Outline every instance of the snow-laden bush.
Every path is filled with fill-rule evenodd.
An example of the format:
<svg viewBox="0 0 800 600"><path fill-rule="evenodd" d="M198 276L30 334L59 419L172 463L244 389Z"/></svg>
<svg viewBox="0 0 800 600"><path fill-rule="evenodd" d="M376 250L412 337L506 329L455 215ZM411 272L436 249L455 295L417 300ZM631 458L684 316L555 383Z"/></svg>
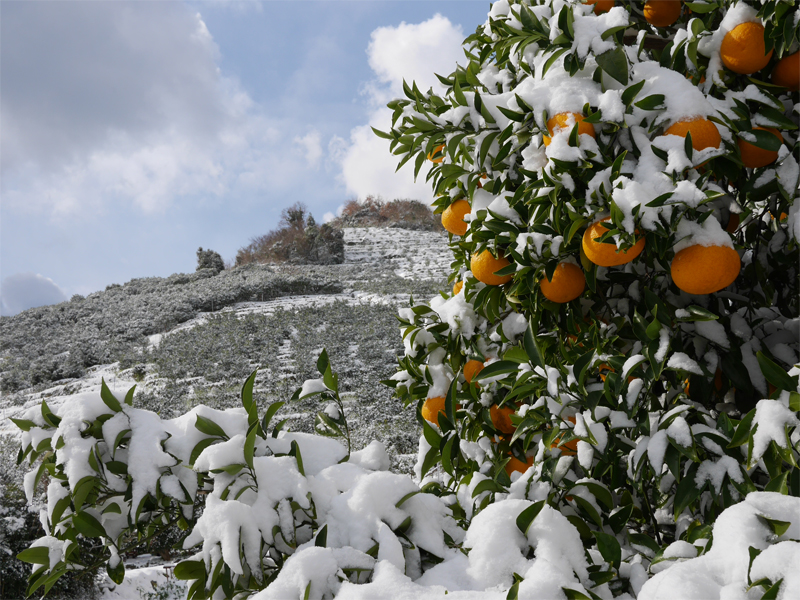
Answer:
<svg viewBox="0 0 800 600"><path fill-rule="evenodd" d="M665 547L651 563L647 549L612 533L596 534L599 545L588 550L573 513L554 507L552 487L526 472L480 511L466 517L458 504L482 493L476 484L455 494L442 493L440 486L388 472L389 458L378 441L357 452L349 452L349 433L336 377L323 352L318 363L322 377L307 381L294 397L320 396L325 408L317 413L317 435L288 432L272 421L282 402L260 411L252 394L254 375L242 387L242 407L220 411L200 406L175 419L162 420L155 413L132 407L133 389L123 399L104 386L99 394L82 394L52 413L44 402L14 422L23 430L21 456L36 466L25 478L26 493L32 498L38 485L47 486L47 504L39 516L47 534L18 556L35 566L28 593L51 586L68 571L92 570L104 565L113 582L123 581L125 551L166 529L186 531L181 545L188 555L175 567L175 576L187 582L188 598L320 599L324 598L459 597L458 592L483 592L483 598L612 598L607 573L616 566L639 598L672 599L677 588L686 592L680 597L707 598L709 591L773 588L785 595L798 584L794 567L800 528L800 499L775 493L755 493L722 513L711 531L693 544L680 540ZM571 487L570 493L593 504L599 484L588 479ZM94 541L79 548L78 540Z"/></svg>

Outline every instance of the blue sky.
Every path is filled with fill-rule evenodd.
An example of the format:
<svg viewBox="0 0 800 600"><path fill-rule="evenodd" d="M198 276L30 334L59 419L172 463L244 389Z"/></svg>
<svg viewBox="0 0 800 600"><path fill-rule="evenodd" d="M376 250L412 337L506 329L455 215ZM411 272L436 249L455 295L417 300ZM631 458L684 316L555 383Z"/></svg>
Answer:
<svg viewBox="0 0 800 600"><path fill-rule="evenodd" d="M407 168L396 175L386 142L372 136L368 125L389 128L386 102L400 93L402 78L417 80L423 87L437 86L433 73L449 74L462 56L460 41L486 20L488 1L312 1L106 2L41 0L0 2L0 168L0 288L3 315L141 277L194 271L197 247L212 248L228 260L253 237L275 228L283 209L301 200L320 221L353 196L416 197L429 202L430 194L424 182L414 183Z"/></svg>

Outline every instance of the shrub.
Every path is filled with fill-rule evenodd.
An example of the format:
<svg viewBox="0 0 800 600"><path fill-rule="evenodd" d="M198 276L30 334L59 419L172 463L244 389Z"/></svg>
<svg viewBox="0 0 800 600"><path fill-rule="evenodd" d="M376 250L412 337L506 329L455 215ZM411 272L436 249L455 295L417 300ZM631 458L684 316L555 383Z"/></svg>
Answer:
<svg viewBox="0 0 800 600"><path fill-rule="evenodd" d="M264 235L253 238L248 246L240 249L237 253L235 265L239 266L250 263L279 263L288 262L300 264L341 264L344 260L344 248L343 233L326 224L318 227L313 217L301 202L283 210L279 228Z"/></svg>
<svg viewBox="0 0 800 600"><path fill-rule="evenodd" d="M216 252L209 249L204 251L201 246L197 251L197 265L196 272L205 269L211 269L217 274L225 269L225 265L221 256Z"/></svg>
<svg viewBox="0 0 800 600"><path fill-rule="evenodd" d="M443 231L440 221L432 212L428 206L417 200L403 199L395 199L389 202L385 202L379 197L368 196L365 200L361 201L354 199L349 200L342 208L341 214L330 223L337 228L346 227L363 227L367 226L388 227L433 231Z"/></svg>

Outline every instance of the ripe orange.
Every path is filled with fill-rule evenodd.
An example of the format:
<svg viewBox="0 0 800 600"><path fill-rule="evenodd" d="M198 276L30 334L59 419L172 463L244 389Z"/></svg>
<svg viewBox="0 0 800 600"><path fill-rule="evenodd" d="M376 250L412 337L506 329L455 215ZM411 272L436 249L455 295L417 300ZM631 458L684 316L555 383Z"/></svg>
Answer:
<svg viewBox="0 0 800 600"><path fill-rule="evenodd" d="M547 121L547 129L551 136L565 128L571 129L574 124L578 122L578 134L587 134L594 138L596 137L594 128L592 124L583 122L585 118L582 114L568 112L564 112L556 115ZM544 135L543 142L546 147L551 143L551 137Z"/></svg>
<svg viewBox="0 0 800 600"><path fill-rule="evenodd" d="M774 84L779 85L793 91L800 91L800 53L796 52L787 56L777 62L773 69L771 77Z"/></svg>
<svg viewBox="0 0 800 600"><path fill-rule="evenodd" d="M527 457L526 462L523 462L516 458L512 455L508 463L506 464L505 469L509 477L514 472L524 473L532 466L534 461L534 457Z"/></svg>
<svg viewBox="0 0 800 600"><path fill-rule="evenodd" d="M584 4L590 5L594 5L594 13L597 15L607 12L613 8L615 4L615 0L584 0Z"/></svg>
<svg viewBox="0 0 800 600"><path fill-rule="evenodd" d="M778 151L771 151L760 148L742 139L736 140L740 151L742 161L745 167L753 169L765 166L770 164L777 160L778 155ZM783 139L780 133L777 129L771 128L755 127L756 130L768 131L777 137L782 143Z"/></svg>
<svg viewBox="0 0 800 600"><path fill-rule="evenodd" d="M473 379L484 367L484 363L480 361L476 360L468 360L463 369L463 372L466 382L471 383Z"/></svg>
<svg viewBox="0 0 800 600"><path fill-rule="evenodd" d="M421 410L422 416L428 421L438 426L439 414L446 412L445 405L446 398L442 397L435 397L426 399ZM457 404L455 407L457 411L461 406Z"/></svg>
<svg viewBox="0 0 800 600"><path fill-rule="evenodd" d="M645 4L643 10L644 16L648 23L658 27L666 27L676 22L680 16L682 9L682 2L679 0L648 0Z"/></svg>
<svg viewBox="0 0 800 600"><path fill-rule="evenodd" d="M645 245L645 238L641 237L632 248L618 252L616 244L608 244L595 241L608 231L601 223L610 220L610 216L604 219L593 224L585 231L582 243L582 247L587 258L596 265L609 267L625 264L634 260L642 251Z"/></svg>
<svg viewBox="0 0 800 600"><path fill-rule="evenodd" d="M463 281L459 281L454 284L453 289L453 295L457 295L461 290L463 287Z"/></svg>
<svg viewBox="0 0 800 600"><path fill-rule="evenodd" d="M745 22L737 26L726 34L720 46L720 57L725 67L738 74L752 74L762 69L768 64L773 51L765 52L764 27L760 23L752 22Z"/></svg>
<svg viewBox="0 0 800 600"><path fill-rule="evenodd" d="M704 246L696 244L678 251L671 264L671 273L673 281L678 288L690 294L699 295L712 293L723 289L733 283L740 272L741 262L738 253L732 248L725 246Z"/></svg>
<svg viewBox="0 0 800 600"><path fill-rule="evenodd" d="M506 406L507 407L499 407L493 404L490 408L490 417L495 428L505 434L511 434L514 432L515 428L511 421L510 416L516 413L514 408Z"/></svg>
<svg viewBox="0 0 800 600"><path fill-rule="evenodd" d="M427 158L434 163L439 163L443 162L444 158L444 151L446 145L442 144L435 147L432 151L427 154ZM440 154L437 156L435 155Z"/></svg>
<svg viewBox="0 0 800 600"><path fill-rule="evenodd" d="M463 219L464 215L470 213L471 208L467 200L461 199L448 206L442 214L442 226L449 232L456 235L463 236L467 232L468 224Z"/></svg>
<svg viewBox="0 0 800 600"><path fill-rule="evenodd" d="M500 276L494 274L511 264L503 255L501 251L498 255L498 258L494 258L488 250L484 250L482 253L472 256L470 266L473 276L480 281L488 285L502 285L508 282L512 279L513 275L508 275Z"/></svg>
<svg viewBox="0 0 800 600"><path fill-rule="evenodd" d="M585 287L585 277L583 272L580 267L572 263L566 262L561 262L557 266L553 274L552 280L542 277L540 281L540 288L543 294L547 299L557 303L564 303L569 302L580 296Z"/></svg>
<svg viewBox="0 0 800 600"><path fill-rule="evenodd" d="M577 444L579 440L576 438L560 446L561 454L565 456L575 456L577 453ZM562 433L555 438L551 444L550 448L558 448L560 442L563 437ZM571 416L566 419L575 425L576 420L575 416Z"/></svg>
<svg viewBox="0 0 800 600"><path fill-rule="evenodd" d="M710 147L719 148L721 143L721 137L717 128L714 123L702 117L696 117L690 119L682 120L675 123L665 130L664 135L676 135L685 138L687 133L691 133L692 143L693 149L699 151Z"/></svg>

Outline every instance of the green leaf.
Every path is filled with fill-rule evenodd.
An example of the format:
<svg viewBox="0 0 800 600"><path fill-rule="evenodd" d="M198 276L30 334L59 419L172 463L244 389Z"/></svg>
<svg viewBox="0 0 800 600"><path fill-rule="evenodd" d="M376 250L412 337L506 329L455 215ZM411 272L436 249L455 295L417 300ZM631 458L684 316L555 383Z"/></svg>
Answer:
<svg viewBox="0 0 800 600"><path fill-rule="evenodd" d="M375 128L376 127L371 127L375 135L381 138L386 139L392 141L394 140L394 137L390 134L384 132Z"/></svg>
<svg viewBox="0 0 800 600"><path fill-rule="evenodd" d="M485 492L503 492L505 489L492 479L485 479L478 483L473 490L472 494L472 498L474 498Z"/></svg>
<svg viewBox="0 0 800 600"><path fill-rule="evenodd" d="M627 524L632 514L634 508L633 504L628 504L610 515L608 519L610 526L615 533L620 533Z"/></svg>
<svg viewBox="0 0 800 600"><path fill-rule="evenodd" d="M122 583L124 579L125 569L124 562L120 559L115 567L111 567L110 563L106 563L106 571L109 577L112 581L118 585Z"/></svg>
<svg viewBox="0 0 800 600"><path fill-rule="evenodd" d="M619 543L615 536L598 531L594 531L593 533L597 542L598 549L606 562L615 567L619 567L621 560L621 548Z"/></svg>
<svg viewBox="0 0 800 600"><path fill-rule="evenodd" d="M592 600L592 598L576 590L569 588L563 587L561 588L568 600Z"/></svg>
<svg viewBox="0 0 800 600"><path fill-rule="evenodd" d="M133 404L133 397L137 386L135 385L128 390L124 399L124 403L130 406L134 405Z"/></svg>
<svg viewBox="0 0 800 600"><path fill-rule="evenodd" d="M761 600L776 600L782 584L784 578L781 578L767 590L761 598Z"/></svg>
<svg viewBox="0 0 800 600"><path fill-rule="evenodd" d="M17 554L16 558L21 561L33 564L49 565L49 548L42 546L35 547L31 547L24 550Z"/></svg>
<svg viewBox="0 0 800 600"><path fill-rule="evenodd" d="M291 443L291 449L289 454L295 457L297 462L298 470L301 475L305 476L304 468L301 453L299 446L296 441L293 440Z"/></svg>
<svg viewBox="0 0 800 600"><path fill-rule="evenodd" d="M422 492L420 491L422 490L415 490L405 495L395 504L396 508L400 508L407 500L416 495Z"/></svg>
<svg viewBox="0 0 800 600"><path fill-rule="evenodd" d="M791 522L783 521L775 519L772 519L766 516L758 515L758 519L763 523L770 528L770 529L775 535L780 536L784 535L791 525Z"/></svg>
<svg viewBox="0 0 800 600"><path fill-rule="evenodd" d="M635 103L635 106L643 110L649 111L662 109L664 104L665 96L660 94L654 94L649 96L648 96L639 101Z"/></svg>
<svg viewBox="0 0 800 600"><path fill-rule="evenodd" d="M315 538L315 544L314 542L315 547L326 547L327 541L327 524L325 524L319 531Z"/></svg>
<svg viewBox="0 0 800 600"><path fill-rule="evenodd" d="M693 463L686 474L678 485L675 495L674 504L674 516L676 520L689 505L700 497L703 488L698 488L695 483L695 476L697 471L698 465Z"/></svg>
<svg viewBox="0 0 800 600"><path fill-rule="evenodd" d="M596 60L599 66L609 75L624 85L628 85L628 63L623 48L618 46L613 49L596 56Z"/></svg>
<svg viewBox="0 0 800 600"><path fill-rule="evenodd" d="M528 529L545 505L545 501L543 500L533 504L522 511L521 511L516 520L516 524L519 530L525 535L527 535Z"/></svg>
<svg viewBox="0 0 800 600"><path fill-rule="evenodd" d="M245 461L251 471L254 467L253 463L254 455L255 440L258 429L258 424L257 421L250 425L246 438L243 450Z"/></svg>
<svg viewBox="0 0 800 600"><path fill-rule="evenodd" d="M224 430L214 422L198 414L196 417L195 427L204 434L217 437L221 437L227 439L228 437Z"/></svg>
<svg viewBox="0 0 800 600"><path fill-rule="evenodd" d="M758 129L754 129L749 131L741 132L739 133L748 133L747 137L750 138L751 136L757 138L753 141L746 139L740 135L739 137L748 143L762 149L774 152L777 152L783 143L782 139L772 133L773 132Z"/></svg>
<svg viewBox="0 0 800 600"><path fill-rule="evenodd" d="M748 441L750 434L751 425L756 413L756 409L755 408L750 411L745 416L739 423L733 436L730 442L726 448L731 449L742 445Z"/></svg>
<svg viewBox="0 0 800 600"><path fill-rule="evenodd" d="M641 547L645 547L652 551L655 554L659 552L660 548L658 544L649 536L643 533L629 533L629 540L632 545L637 545Z"/></svg>
<svg viewBox="0 0 800 600"><path fill-rule="evenodd" d="M789 399L789 409L794 412L800 412L800 393L795 392L791 392Z"/></svg>
<svg viewBox="0 0 800 600"><path fill-rule="evenodd" d="M115 412L120 412L122 408L119 402L107 386L103 378L101 378L101 398L108 408Z"/></svg>
<svg viewBox="0 0 800 600"><path fill-rule="evenodd" d="M204 449L218 442L217 438L205 438L196 444L191 453L189 463L190 466L193 466L195 462Z"/></svg>
<svg viewBox="0 0 800 600"><path fill-rule="evenodd" d="M88 538L92 538L105 536L106 533L101 523L92 515L84 511L79 511L73 515L72 522L79 533Z"/></svg>
<svg viewBox="0 0 800 600"><path fill-rule="evenodd" d="M275 402L269 405L262 420L262 429L265 434L268 430L269 425L271 421L274 416L278 411L286 402L280 401L279 402Z"/></svg>
<svg viewBox="0 0 800 600"><path fill-rule="evenodd" d="M591 503L580 496L576 494L573 498L575 502L580 508L586 512L595 524L599 527L603 527L602 519L597 511Z"/></svg>
<svg viewBox="0 0 800 600"><path fill-rule="evenodd" d="M251 409L253 406L253 391L254 383L258 370L258 368L252 372L243 385L241 392L241 397L243 406L248 414L251 415Z"/></svg>
<svg viewBox="0 0 800 600"><path fill-rule="evenodd" d="M767 380L777 388L791 392L796 392L798 385L798 376L790 377L786 371L766 356L760 350L756 355L761 370Z"/></svg>
<svg viewBox="0 0 800 600"><path fill-rule="evenodd" d="M183 560L175 566L173 573L176 578L180 580L205 580L206 577L204 561L200 560Z"/></svg>
<svg viewBox="0 0 800 600"><path fill-rule="evenodd" d="M28 432L31 428L36 427L36 424L32 421L24 419L9 418L15 425L23 431Z"/></svg>
<svg viewBox="0 0 800 600"><path fill-rule="evenodd" d="M502 360L491 363L483 368L479 373L474 376L473 380L479 380L504 374L516 372L519 368L519 363L507 360Z"/></svg>
<svg viewBox="0 0 800 600"><path fill-rule="evenodd" d="M779 493L784 495L788 495L788 491L787 480L789 474L788 470L771 479L770 482L764 487L765 491Z"/></svg>
<svg viewBox="0 0 800 600"><path fill-rule="evenodd" d="M528 326L525 332L523 343L526 352L532 365L544 368L545 364L543 357L534 333L534 328L533 321L529 319Z"/></svg>

